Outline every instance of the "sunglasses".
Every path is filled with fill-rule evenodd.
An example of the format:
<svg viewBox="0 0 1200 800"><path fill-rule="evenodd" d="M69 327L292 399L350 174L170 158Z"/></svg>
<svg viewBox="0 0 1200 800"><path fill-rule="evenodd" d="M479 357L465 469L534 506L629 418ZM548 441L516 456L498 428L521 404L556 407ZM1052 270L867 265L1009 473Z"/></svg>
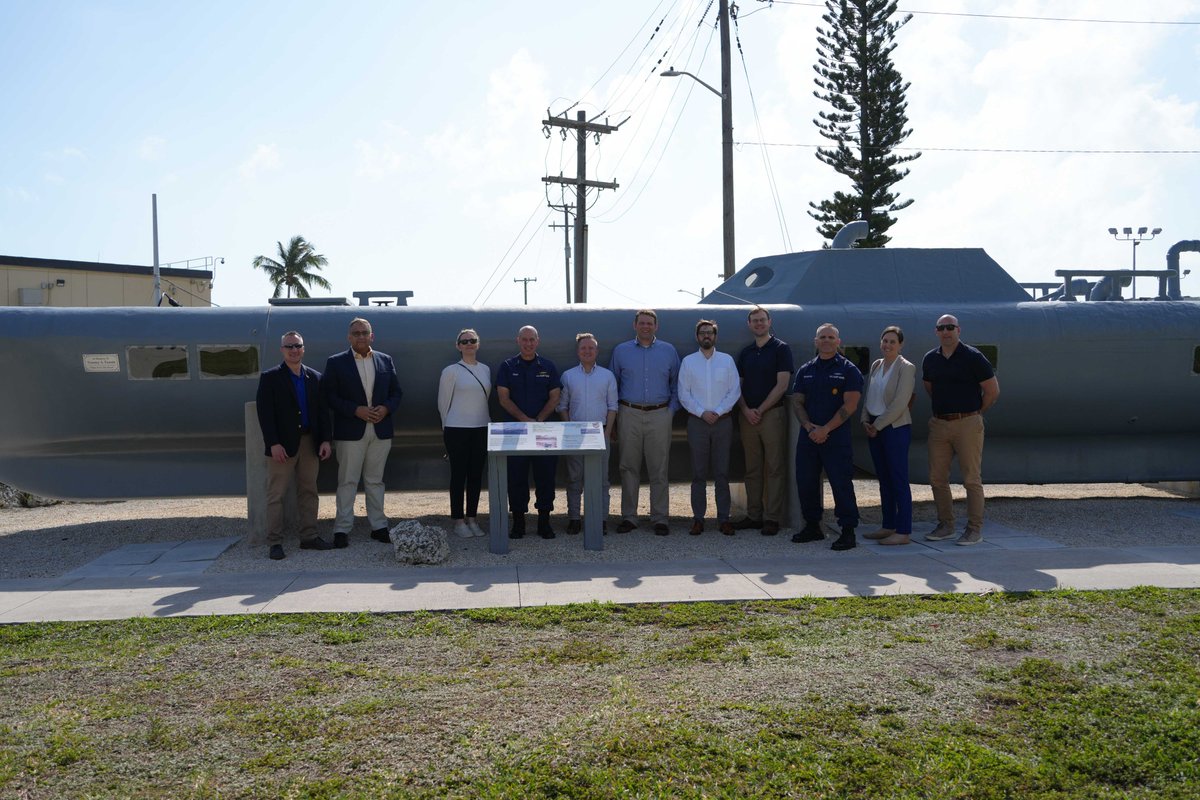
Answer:
<svg viewBox="0 0 1200 800"><path fill-rule="evenodd" d="M286 344L282 345L282 348L291 350L302 349L306 346L302 343L297 344Z"/></svg>
<svg viewBox="0 0 1200 800"><path fill-rule="evenodd" d="M958 326L953 324L943 324L936 326L936 330L940 332L945 331L950 331L954 330L958 328Z"/></svg>
<svg viewBox="0 0 1200 800"><path fill-rule="evenodd" d="M462 339L458 340L458 345L472 345L477 344L479 340L476 338L472 338L468 339Z"/></svg>

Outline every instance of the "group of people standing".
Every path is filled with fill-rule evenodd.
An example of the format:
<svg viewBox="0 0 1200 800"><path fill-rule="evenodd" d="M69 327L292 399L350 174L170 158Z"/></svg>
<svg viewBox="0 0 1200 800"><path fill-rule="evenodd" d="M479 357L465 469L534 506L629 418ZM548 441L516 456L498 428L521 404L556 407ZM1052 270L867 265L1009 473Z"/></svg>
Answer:
<svg viewBox="0 0 1200 800"><path fill-rule="evenodd" d="M389 525L384 510L384 470L394 431L393 418L403 396L391 357L373 349L374 335L369 321L356 317L350 324L348 334L349 349L328 358L323 374L303 364L305 342L298 331L288 331L281 338L282 363L261 374L256 397L256 407L267 460L267 537L270 559L283 559L284 498L293 480L296 488L297 518L301 549L325 550L347 547L354 519L354 504L361 478L372 540L390 543ZM318 536L316 527L318 510L317 477L320 461L329 459L335 447L338 465L337 506L332 543Z"/></svg>
<svg viewBox="0 0 1200 800"><path fill-rule="evenodd" d="M726 535L753 528L770 537L780 532L787 506L788 405L801 428L795 455L796 483L804 525L792 542L824 540L822 471L830 483L839 533L832 550L855 548L859 514L853 483L850 421L857 415L863 426L880 486L882 528L865 536L888 546L912 541L912 503L908 464L917 366L903 357L904 332L890 325L881 334L880 352L866 376L842 354L840 333L832 322L820 325L814 337L815 357L795 369L791 347L772 333L770 311L755 306L746 321L754 340L734 357L717 349L719 323L703 318L695 326L696 351L680 359L676 347L657 338L659 319L654 309L636 311L633 338L615 345L607 369L597 363L601 343L592 332L575 336L578 364L564 372L538 352L541 337L532 325L517 331L518 353L502 362L494 375L478 358L481 341L476 329L460 330L455 343L461 359L442 370L437 400L450 472L450 508L454 533L463 538L485 535L477 520L486 456L492 388L505 421L543 422L552 418L601 423L604 429L603 518L609 513L608 457L616 434L621 485L619 534L637 529L641 469L645 465L649 486L649 524L656 535L670 534L668 465L673 415L685 409L692 470L690 535L701 535L707 526L707 482L714 481L717 530ZM268 460L268 540L271 558L282 558L282 497L295 475L302 549L347 547L358 481L362 478L372 539L389 542L382 477L401 393L391 358L372 349L371 324L360 318L350 323L349 350L330 357L323 375L302 364L304 340L293 330L281 339L282 364L261 374L257 408ZM983 498L981 467L984 436L983 414L996 402L1000 389L991 365L979 350L961 342L958 319L946 314L935 325L940 344L922 359L922 381L933 403L928 436L930 477L939 522L927 541L951 539L956 533L949 481L952 460L957 456L967 495L968 523L956 543L966 545L982 542ZM557 456L509 456L507 494L513 539L526 535L532 473L537 535L552 539ZM332 545L316 535L316 474L319 461L331 457L335 444L338 460L337 514ZM745 457L746 518L732 521L728 474L735 413ZM583 484L582 456L567 455L567 533L580 533Z"/></svg>

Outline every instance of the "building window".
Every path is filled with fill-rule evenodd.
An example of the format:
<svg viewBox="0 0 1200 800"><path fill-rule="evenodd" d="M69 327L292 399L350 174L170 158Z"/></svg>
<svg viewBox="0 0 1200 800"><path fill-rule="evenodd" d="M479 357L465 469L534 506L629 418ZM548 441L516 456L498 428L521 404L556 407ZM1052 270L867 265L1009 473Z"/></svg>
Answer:
<svg viewBox="0 0 1200 800"><path fill-rule="evenodd" d="M188 380L189 374L187 347L183 345L177 346L128 346L126 352L129 378L133 380L157 380L161 379L178 380Z"/></svg>
<svg viewBox="0 0 1200 800"><path fill-rule="evenodd" d="M974 345L988 361L994 370L998 372L998 346L982 344L980 345Z"/></svg>
<svg viewBox="0 0 1200 800"><path fill-rule="evenodd" d="M863 346L843 346L843 355L857 367L865 375L868 373L871 365L870 348Z"/></svg>
<svg viewBox="0 0 1200 800"><path fill-rule="evenodd" d="M257 346L251 345L198 345L200 379L211 379L257 377L260 372L259 352Z"/></svg>

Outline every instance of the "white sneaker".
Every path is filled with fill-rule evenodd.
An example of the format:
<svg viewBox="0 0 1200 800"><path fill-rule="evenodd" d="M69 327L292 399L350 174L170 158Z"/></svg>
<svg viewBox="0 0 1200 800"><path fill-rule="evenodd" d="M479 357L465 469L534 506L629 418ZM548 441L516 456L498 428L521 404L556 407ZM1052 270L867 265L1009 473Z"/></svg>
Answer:
<svg viewBox="0 0 1200 800"><path fill-rule="evenodd" d="M473 535L465 521L460 519L454 521L454 533L461 538L469 538Z"/></svg>
<svg viewBox="0 0 1200 800"><path fill-rule="evenodd" d="M476 537L482 537L488 535L478 524L475 518L471 518L467 520L467 525L472 535Z"/></svg>

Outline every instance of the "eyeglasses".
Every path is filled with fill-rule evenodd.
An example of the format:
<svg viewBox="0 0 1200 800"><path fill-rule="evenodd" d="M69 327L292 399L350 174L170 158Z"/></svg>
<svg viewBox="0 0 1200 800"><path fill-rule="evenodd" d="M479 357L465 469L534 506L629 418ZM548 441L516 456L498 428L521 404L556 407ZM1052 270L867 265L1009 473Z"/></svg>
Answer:
<svg viewBox="0 0 1200 800"><path fill-rule="evenodd" d="M472 338L468 339L464 339L458 340L458 345L473 345L478 343L480 341L476 338Z"/></svg>
<svg viewBox="0 0 1200 800"><path fill-rule="evenodd" d="M936 326L936 330L940 332L945 331L950 331L955 330L959 327L953 324L942 324Z"/></svg>
<svg viewBox="0 0 1200 800"><path fill-rule="evenodd" d="M302 343L294 343L290 344L286 344L282 345L282 348L291 350L302 349L306 346Z"/></svg>

